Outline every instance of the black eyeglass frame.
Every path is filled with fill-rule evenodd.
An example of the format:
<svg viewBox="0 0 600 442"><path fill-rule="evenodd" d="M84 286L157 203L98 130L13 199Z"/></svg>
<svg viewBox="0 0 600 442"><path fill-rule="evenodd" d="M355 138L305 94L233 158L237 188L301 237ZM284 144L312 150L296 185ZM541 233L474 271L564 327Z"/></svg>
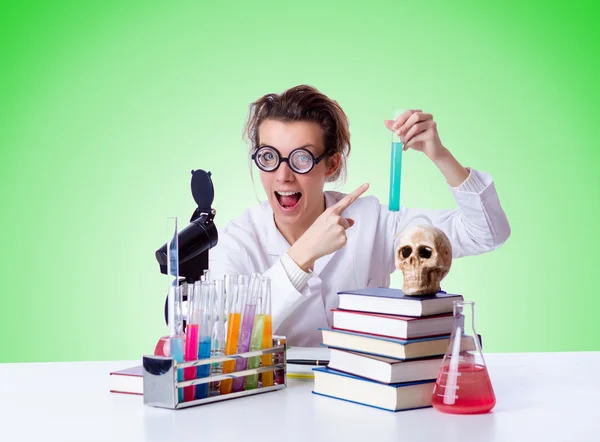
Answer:
<svg viewBox="0 0 600 442"><path fill-rule="evenodd" d="M291 170L295 173L302 174L306 174L310 172L322 159L330 154L326 151L318 157L315 158L314 154L309 150L305 148L297 148L291 151L288 157L282 157L280 152L272 146L264 145L257 148L250 158L254 161L258 168L266 172L273 172L277 170L283 162L287 162ZM306 171L299 171L295 169L289 161L289 159L294 153L299 151L306 153L312 158L312 166ZM277 155L278 161L275 167L271 169L263 168L257 159L257 155L261 150L266 148L273 150Z"/></svg>

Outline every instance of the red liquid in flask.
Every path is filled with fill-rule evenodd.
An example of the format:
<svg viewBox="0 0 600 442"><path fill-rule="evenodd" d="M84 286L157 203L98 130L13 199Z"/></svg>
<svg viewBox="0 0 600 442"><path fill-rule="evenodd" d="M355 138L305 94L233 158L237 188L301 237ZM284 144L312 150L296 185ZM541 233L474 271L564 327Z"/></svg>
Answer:
<svg viewBox="0 0 600 442"><path fill-rule="evenodd" d="M472 414L485 413L489 411L495 406L496 400L487 369L485 365L462 363L458 365L458 368L453 375L450 366L450 361L446 361L441 371L435 386L432 399L432 405L441 412L456 414ZM453 394L450 390L455 390Z"/></svg>

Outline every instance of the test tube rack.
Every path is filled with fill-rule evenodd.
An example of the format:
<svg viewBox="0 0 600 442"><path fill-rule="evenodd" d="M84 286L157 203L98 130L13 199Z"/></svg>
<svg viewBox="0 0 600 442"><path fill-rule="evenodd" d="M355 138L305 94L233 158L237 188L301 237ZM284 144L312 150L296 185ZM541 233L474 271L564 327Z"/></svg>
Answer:
<svg viewBox="0 0 600 442"><path fill-rule="evenodd" d="M286 355L285 344L282 345L255 351L178 363L171 357L149 355L143 356L143 401L145 405L162 408L173 409L180 409L248 396L279 390L287 386L286 365ZM272 386L263 387L259 385L258 388L216 395L190 401L178 402L178 389L190 386L242 377L250 375L263 373L273 371L276 379L275 371L282 373L282 382L276 383ZM217 374L185 381L178 381L178 370L188 368L234 360L244 359L267 354L280 355L278 362L268 366L260 366L256 368L222 374Z"/></svg>

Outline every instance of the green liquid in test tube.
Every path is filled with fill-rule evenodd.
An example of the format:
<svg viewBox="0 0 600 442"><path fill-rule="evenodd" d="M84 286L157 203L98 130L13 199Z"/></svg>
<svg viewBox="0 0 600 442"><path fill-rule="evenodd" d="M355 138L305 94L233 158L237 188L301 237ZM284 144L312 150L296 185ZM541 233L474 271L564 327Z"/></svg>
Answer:
<svg viewBox="0 0 600 442"><path fill-rule="evenodd" d="M403 144L396 132L392 132L391 153L390 176L389 201L389 211L400 211L401 178ZM401 110L394 113L394 120L401 114Z"/></svg>
<svg viewBox="0 0 600 442"><path fill-rule="evenodd" d="M257 351L262 349L265 324L265 312L263 306L263 300L267 291L266 286L269 282L268 278L262 277L260 280L260 293L257 300L256 313L254 320L250 344L250 351ZM245 387L246 390L256 389L258 386L258 374L254 374L246 376ZM248 359L248 369L260 367L261 357L259 356L254 356L249 358Z"/></svg>
<svg viewBox="0 0 600 442"><path fill-rule="evenodd" d="M252 329L252 336L250 339L250 351L257 351L263 349L265 332L270 333L270 330L265 330L271 312L270 297L270 286L271 280L265 276L260 279L260 293L256 305L256 315L254 318L254 325ZM251 374L246 377L246 390L251 390L258 387L258 374ZM248 359L248 368L256 368L260 367L261 360L261 356L253 356Z"/></svg>

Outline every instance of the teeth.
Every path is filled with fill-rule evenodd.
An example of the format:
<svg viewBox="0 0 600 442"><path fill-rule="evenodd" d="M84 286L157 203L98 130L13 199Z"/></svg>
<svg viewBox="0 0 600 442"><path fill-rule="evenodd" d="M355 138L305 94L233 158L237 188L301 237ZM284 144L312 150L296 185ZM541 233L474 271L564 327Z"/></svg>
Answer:
<svg viewBox="0 0 600 442"><path fill-rule="evenodd" d="M300 192L286 192L276 191L277 194L281 196L290 196L295 194Z"/></svg>

